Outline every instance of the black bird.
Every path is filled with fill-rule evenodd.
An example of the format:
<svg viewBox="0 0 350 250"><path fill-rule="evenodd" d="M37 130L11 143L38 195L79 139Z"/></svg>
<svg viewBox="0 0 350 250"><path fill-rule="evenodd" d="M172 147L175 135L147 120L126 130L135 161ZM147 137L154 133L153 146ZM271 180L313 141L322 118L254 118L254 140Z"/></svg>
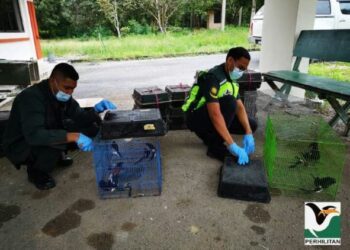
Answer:
<svg viewBox="0 0 350 250"><path fill-rule="evenodd" d="M328 177L316 177L312 176L314 179L314 187L316 187L312 190L303 189L299 189L307 193L314 193L312 192L318 193L322 192L325 188L326 189L332 185L336 183L336 182L335 178L327 176Z"/></svg>
<svg viewBox="0 0 350 250"><path fill-rule="evenodd" d="M292 163L289 167L290 168L294 168L301 165L307 167L316 163L320 158L320 153L318 145L318 143L314 142L310 144L309 143L308 150L306 151L301 153L297 156L295 157L296 159L296 161Z"/></svg>
<svg viewBox="0 0 350 250"><path fill-rule="evenodd" d="M155 146L150 143L145 143L146 147L144 150L144 154L135 162L135 164L139 163L147 159L150 161L154 159L156 155L156 150Z"/></svg>
<svg viewBox="0 0 350 250"><path fill-rule="evenodd" d="M118 156L120 159L122 157L121 153L120 153L118 144L116 142L112 142L112 146L113 150L112 154L114 154Z"/></svg>
<svg viewBox="0 0 350 250"><path fill-rule="evenodd" d="M322 177L324 178L316 177L316 178L314 177L315 192L321 192L322 190L327 188L332 185L336 183L336 182L335 178L331 177L327 176L329 177Z"/></svg>

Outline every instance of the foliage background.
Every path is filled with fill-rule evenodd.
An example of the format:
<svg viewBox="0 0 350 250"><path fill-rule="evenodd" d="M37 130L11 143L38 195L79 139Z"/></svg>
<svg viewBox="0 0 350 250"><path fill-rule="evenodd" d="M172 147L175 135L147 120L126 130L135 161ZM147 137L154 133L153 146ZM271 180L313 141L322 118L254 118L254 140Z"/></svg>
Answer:
<svg viewBox="0 0 350 250"><path fill-rule="evenodd" d="M36 10L40 34L41 38L63 38L86 37L111 36L117 36L117 30L109 18L111 10L111 6L106 7L106 4L115 4L117 8L114 14L117 13L120 26L120 31L122 36L138 34L148 34L161 32L155 19L151 14L153 4L156 2L161 6L169 7L172 12L169 16L166 24L169 30L176 31L180 31L184 28L193 30L206 27L207 14L208 10L221 11L221 0L103 0L35 0ZM227 0L226 19L226 24L233 25L238 25L239 8L243 7L242 18L242 26L249 26L252 6L253 1L247 0ZM263 5L263 0L255 0L256 4L257 10Z"/></svg>

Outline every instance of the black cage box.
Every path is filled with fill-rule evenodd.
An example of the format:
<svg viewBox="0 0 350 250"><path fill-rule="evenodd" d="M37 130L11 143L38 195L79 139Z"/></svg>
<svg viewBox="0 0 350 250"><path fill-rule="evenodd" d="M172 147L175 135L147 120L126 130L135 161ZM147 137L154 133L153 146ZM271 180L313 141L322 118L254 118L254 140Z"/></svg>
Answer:
<svg viewBox="0 0 350 250"><path fill-rule="evenodd" d="M240 93L243 91L253 91L258 89L259 88L260 88L262 81L262 76L261 72L257 72L253 70L248 70L243 73L242 77L237 80L238 85L239 83Z"/></svg>
<svg viewBox="0 0 350 250"><path fill-rule="evenodd" d="M168 109L170 102L170 98L168 93L157 86L150 86L152 87L139 88L135 88L132 96L134 100L134 109L155 109L153 108L159 109L162 117L165 122L168 111Z"/></svg>
<svg viewBox="0 0 350 250"><path fill-rule="evenodd" d="M166 86L165 90L169 95L171 102L184 102L184 101L187 97L189 93L191 88L189 85L179 83L181 84L175 85L170 85Z"/></svg>
<svg viewBox="0 0 350 250"><path fill-rule="evenodd" d="M221 167L220 176L218 190L218 196L226 198L232 198L240 200L261 202L264 203L269 203L271 199L270 194L268 188L267 180L262 160L250 160L249 164L244 166L237 165L235 158L231 157L227 157L222 168Z"/></svg>
<svg viewBox="0 0 350 250"><path fill-rule="evenodd" d="M162 118L159 109L136 109L131 111L127 110L123 110L109 111L106 113L101 126L101 139L117 139L122 138L145 137L162 136L166 134L167 128L165 123Z"/></svg>
<svg viewBox="0 0 350 250"><path fill-rule="evenodd" d="M169 103L170 99L168 93L160 88L156 86L150 86L152 87L139 88L135 88L133 93L133 97L135 101L138 105L151 105L165 103Z"/></svg>

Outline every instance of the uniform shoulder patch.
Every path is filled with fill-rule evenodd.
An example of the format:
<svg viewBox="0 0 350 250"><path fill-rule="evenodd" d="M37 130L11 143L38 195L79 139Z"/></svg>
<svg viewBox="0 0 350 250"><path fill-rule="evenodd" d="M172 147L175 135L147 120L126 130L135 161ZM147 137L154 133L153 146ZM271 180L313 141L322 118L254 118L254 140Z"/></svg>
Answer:
<svg viewBox="0 0 350 250"><path fill-rule="evenodd" d="M212 87L210 90L210 96L214 98L217 98L218 91L216 87Z"/></svg>

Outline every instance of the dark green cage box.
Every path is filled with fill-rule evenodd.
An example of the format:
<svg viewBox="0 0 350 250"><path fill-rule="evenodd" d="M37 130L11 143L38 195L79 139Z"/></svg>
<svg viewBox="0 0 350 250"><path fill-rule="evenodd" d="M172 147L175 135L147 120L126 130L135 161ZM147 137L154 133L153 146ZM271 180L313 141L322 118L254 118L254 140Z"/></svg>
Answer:
<svg viewBox="0 0 350 250"><path fill-rule="evenodd" d="M281 190L284 194L291 195L302 196L309 199L320 200L326 200L335 199L340 185L346 158L346 147L340 138L332 128L324 121L322 117L315 115L291 115L284 113L269 114L266 125L264 151L264 158L270 186Z"/></svg>
<svg viewBox="0 0 350 250"><path fill-rule="evenodd" d="M187 97L191 88L189 85L185 84L180 84L176 85L170 85L166 86L165 90L169 94L171 102L184 102L184 101Z"/></svg>
<svg viewBox="0 0 350 250"><path fill-rule="evenodd" d="M249 117L257 119L256 113L257 115L257 108L256 101L257 103L258 94L257 89L260 88L262 81L262 73L251 70L247 70L240 79L236 80L239 85L239 91L240 97L242 101L244 104L246 110Z"/></svg>
<svg viewBox="0 0 350 250"><path fill-rule="evenodd" d="M169 103L170 99L168 93L160 88L156 86L152 86L152 87L139 88L135 88L133 93L133 97L135 101L139 106L148 105L158 105L162 103Z"/></svg>
<svg viewBox="0 0 350 250"><path fill-rule="evenodd" d="M134 110L141 109L158 109L160 112L162 118L166 123L167 121L167 116L169 107L169 103L154 104L150 104L146 105L138 104L138 103L136 100L133 107Z"/></svg>
<svg viewBox="0 0 350 250"><path fill-rule="evenodd" d="M102 122L101 129L101 139L108 139L129 138L138 137L145 137L162 136L166 134L167 130L166 124L161 117L160 113L158 109L140 109L134 110L108 111L105 116Z"/></svg>
<svg viewBox="0 0 350 250"><path fill-rule="evenodd" d="M172 105L170 105L168 111L167 121L169 129L172 130L180 130L187 129L186 120L186 116L181 107L175 107Z"/></svg>
<svg viewBox="0 0 350 250"><path fill-rule="evenodd" d="M270 202L271 198L269 193L265 169L261 160L251 160L249 164L245 166L239 166L236 162L235 158L231 157L226 157L223 167L221 168L220 175L218 190L218 196L226 198L232 198L240 200L261 202L266 203Z"/></svg>
<svg viewBox="0 0 350 250"><path fill-rule="evenodd" d="M260 88L262 81L262 76L261 72L257 72L253 70L248 70L243 73L242 77L237 80L237 82L239 85L240 89L240 93L242 93L245 91L251 91L256 90L259 88Z"/></svg>

